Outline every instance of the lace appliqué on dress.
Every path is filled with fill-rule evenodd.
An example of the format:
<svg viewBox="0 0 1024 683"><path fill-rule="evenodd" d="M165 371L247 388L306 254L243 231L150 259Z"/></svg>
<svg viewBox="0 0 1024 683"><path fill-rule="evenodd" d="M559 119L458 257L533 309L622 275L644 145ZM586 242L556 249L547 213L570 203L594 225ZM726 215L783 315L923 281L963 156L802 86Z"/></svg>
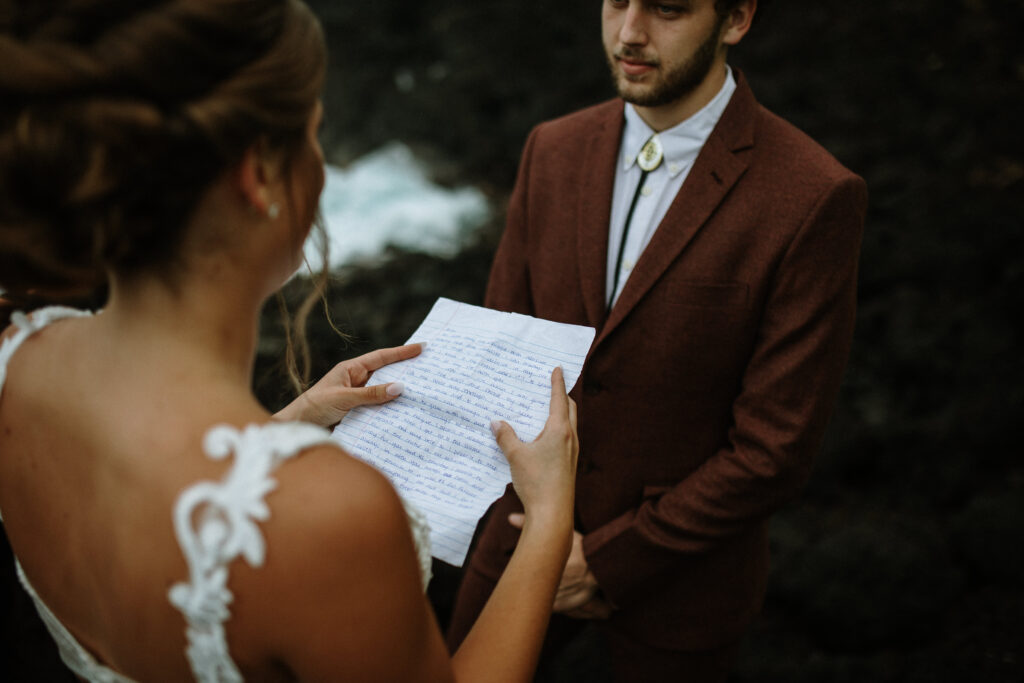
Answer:
<svg viewBox="0 0 1024 683"><path fill-rule="evenodd" d="M265 555L265 543L257 522L269 519L270 512L263 498L277 486L271 474L281 462L314 445L333 443L327 430L306 423L271 423L261 426L251 425L242 430L227 426L214 427L205 435L203 448L211 458L222 460L235 453L234 463L221 482L205 481L190 486L178 498L174 512L175 531L189 568L189 581L176 584L169 592L169 599L186 617L187 656L197 681L239 682L243 679L227 648L224 624L230 616L229 606L233 598L228 585L228 565L240 555L254 568L262 565ZM77 676L91 683L134 683L130 679L97 662L39 598L15 557L19 579L58 646L62 660ZM0 392L2 396L9 360L26 339L51 323L64 318L91 316L91 312L64 307L50 307L35 311L29 316L17 311L10 319L17 330L0 344ZM429 582L431 573L429 528L423 515L403 500L418 555L424 590Z"/></svg>
<svg viewBox="0 0 1024 683"><path fill-rule="evenodd" d="M41 619L57 645L59 656L66 666L77 676L90 683L135 683L135 681L120 674L99 663L89 652L84 649L62 623L49 609L38 596L25 575L20 563L15 559L16 571L21 584L32 600Z"/></svg>
<svg viewBox="0 0 1024 683"><path fill-rule="evenodd" d="M15 557L15 567L19 581L32 600L38 614L57 645L60 657L67 667L79 677L91 683L134 683L131 679L125 677L98 663L92 655L82 647L39 597L29 582L19 561ZM28 316L19 311L11 315L11 323L18 329L13 335L4 340L0 346L0 396L5 383L8 363L16 351L25 340L48 325L61 319L92 316L91 312L65 307L54 306L37 310Z"/></svg>
<svg viewBox="0 0 1024 683"><path fill-rule="evenodd" d="M207 432L202 448L210 458L222 461L234 452L234 464L221 482L204 481L193 485L178 497L173 516L176 534L189 568L189 580L175 585L169 591L169 600L185 616L188 645L186 653L197 681L205 682L239 682L243 679L229 653L223 624L230 616L229 605L234 599L228 585L228 564L241 555L250 566L261 567L265 558L265 543L257 522L267 520L271 514L263 498L277 486L271 474L280 462L313 445L332 442L325 429L303 423L280 423L261 426L251 425L240 431L230 426L217 426Z"/></svg>
<svg viewBox="0 0 1024 683"><path fill-rule="evenodd" d="M431 529L424 514L403 498L401 498L412 533L415 548L420 567L420 572L423 590L426 591L432 577L432 550L430 538Z"/></svg>

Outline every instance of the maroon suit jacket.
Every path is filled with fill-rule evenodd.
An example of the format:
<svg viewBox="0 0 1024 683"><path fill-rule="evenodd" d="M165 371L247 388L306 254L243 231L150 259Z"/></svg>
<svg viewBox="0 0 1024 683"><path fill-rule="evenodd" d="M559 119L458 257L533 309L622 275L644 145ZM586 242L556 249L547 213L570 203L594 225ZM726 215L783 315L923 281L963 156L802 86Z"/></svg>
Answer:
<svg viewBox="0 0 1024 683"><path fill-rule="evenodd" d="M758 104L741 74L738 88L676 198L633 271L611 313L605 314L606 255L614 171L623 125L623 103L616 99L536 127L526 145L486 296L487 306L562 322L594 326L599 330L573 395L579 406L580 461L577 483L577 527L584 535L584 552L602 590L617 608L609 624L655 646L684 649L709 647L739 636L762 605L768 568L767 517L795 495L807 479L842 379L854 325L857 265L866 201L865 184L811 139ZM497 576L517 538L504 513L519 505L513 494L500 501L479 540L470 565L487 576Z"/></svg>

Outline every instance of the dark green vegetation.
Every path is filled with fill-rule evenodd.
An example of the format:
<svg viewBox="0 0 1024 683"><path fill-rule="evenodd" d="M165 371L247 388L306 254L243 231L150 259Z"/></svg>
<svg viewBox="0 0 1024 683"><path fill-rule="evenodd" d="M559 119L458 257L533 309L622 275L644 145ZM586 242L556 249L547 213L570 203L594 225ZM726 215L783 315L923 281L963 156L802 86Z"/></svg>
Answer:
<svg viewBox="0 0 1024 683"><path fill-rule="evenodd" d="M862 256L859 323L848 375L826 444L807 492L773 522L774 569L767 603L746 644L734 680L743 682L892 681L1024 681L1024 464L1016 428L1024 416L1024 336L1018 320L1024 308L1024 55L1020 39L1024 7L1018 0L897 0L885 3L773 1L730 61L743 69L762 103L808 132L868 182L871 199ZM523 3L506 0L379 0L372 2L312 1L327 26L332 53L325 141L331 161L342 163L393 139L402 139L431 161L441 182L478 184L494 198L499 217L451 261L397 250L371 265L341 272L328 297L335 322L355 339L342 344L314 312L310 325L316 376L345 357L405 341L438 295L479 304L506 197L513 181L521 144L532 124L610 96L599 40L598 2ZM281 352L274 304L268 306L256 390L271 408L282 403L286 385L271 365ZM294 303L302 286L293 283L286 293Z"/></svg>
<svg viewBox="0 0 1024 683"><path fill-rule="evenodd" d="M1019 39L1024 7L1016 1L767 3L753 31L732 57L765 105L802 128L868 181L871 198L862 257L858 330L844 390L813 478L802 498L774 519L774 569L766 610L747 641L735 679L741 681L1014 681L1024 678L1024 471L1016 428L1024 415L1024 340L1018 320L1024 308L1024 56ZM482 185L500 207L513 182L520 148L531 125L610 96L599 40L599 3L439 2L334 3L314 2L329 28L334 68L329 89L327 144L338 162L398 137L437 163L439 180ZM451 261L410 253L391 252L381 263L342 272L329 300L337 323L356 338L347 348L315 320L311 324L319 371L352 354L404 341L439 295L479 304L501 220L499 216L468 249ZM278 382L265 378L260 388L267 401Z"/></svg>

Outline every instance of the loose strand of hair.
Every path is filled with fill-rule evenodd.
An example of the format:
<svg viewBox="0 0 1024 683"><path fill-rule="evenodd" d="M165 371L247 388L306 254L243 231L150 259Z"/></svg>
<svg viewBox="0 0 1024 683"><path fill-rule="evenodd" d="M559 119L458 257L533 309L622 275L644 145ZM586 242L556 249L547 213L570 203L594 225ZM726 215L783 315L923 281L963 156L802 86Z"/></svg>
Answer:
<svg viewBox="0 0 1024 683"><path fill-rule="evenodd" d="M278 305L279 319L285 336L285 355L284 360L286 373L290 384L296 395L301 394L304 390L298 369L292 330L292 320L283 291L279 290L275 296Z"/></svg>

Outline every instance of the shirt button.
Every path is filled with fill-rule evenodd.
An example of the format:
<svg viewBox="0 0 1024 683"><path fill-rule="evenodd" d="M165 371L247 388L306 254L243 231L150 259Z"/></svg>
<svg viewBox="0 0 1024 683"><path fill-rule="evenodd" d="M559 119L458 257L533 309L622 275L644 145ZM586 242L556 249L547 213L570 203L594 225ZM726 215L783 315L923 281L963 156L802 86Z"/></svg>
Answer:
<svg viewBox="0 0 1024 683"><path fill-rule="evenodd" d="M623 269L622 267L623 272L628 272L632 270L635 264L635 262L630 259L625 259L623 263Z"/></svg>
<svg viewBox="0 0 1024 683"><path fill-rule="evenodd" d="M646 197L651 195L652 191L650 187L645 185L643 189L641 190L641 194Z"/></svg>
<svg viewBox="0 0 1024 683"><path fill-rule="evenodd" d="M676 174L680 170L680 166L676 164L669 164L669 169L672 174Z"/></svg>

